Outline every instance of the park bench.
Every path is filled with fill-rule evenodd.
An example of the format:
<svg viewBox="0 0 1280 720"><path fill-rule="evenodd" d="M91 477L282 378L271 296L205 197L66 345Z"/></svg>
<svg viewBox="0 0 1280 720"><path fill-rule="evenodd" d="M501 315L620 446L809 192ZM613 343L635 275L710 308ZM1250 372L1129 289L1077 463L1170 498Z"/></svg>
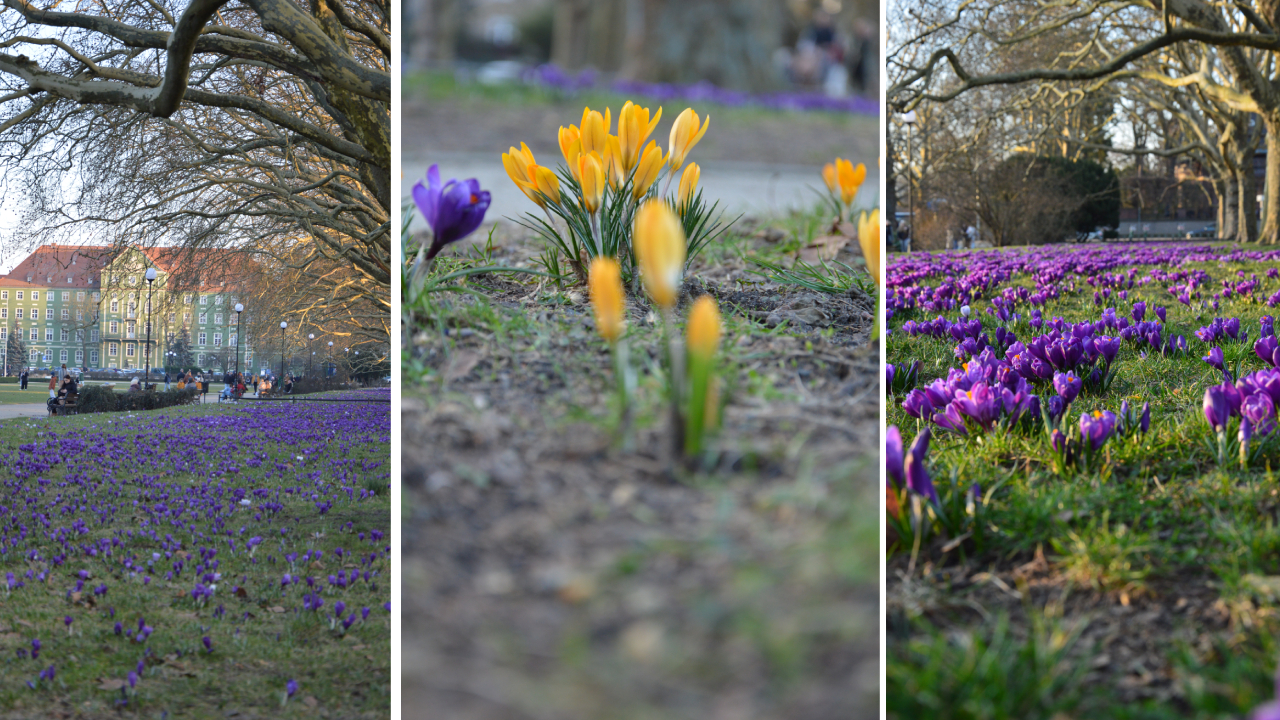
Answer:
<svg viewBox="0 0 1280 720"><path fill-rule="evenodd" d="M77 395L71 395L54 403L52 407L54 414L59 416L78 415Z"/></svg>

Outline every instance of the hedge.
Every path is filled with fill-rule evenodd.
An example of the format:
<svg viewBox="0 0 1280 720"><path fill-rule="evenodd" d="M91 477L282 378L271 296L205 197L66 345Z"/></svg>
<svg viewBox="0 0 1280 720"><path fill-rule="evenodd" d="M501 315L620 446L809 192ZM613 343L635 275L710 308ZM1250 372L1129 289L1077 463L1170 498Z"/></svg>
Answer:
<svg viewBox="0 0 1280 720"><path fill-rule="evenodd" d="M196 392L187 389L179 390L116 393L113 389L100 385L87 385L81 389L77 398L78 412L85 413L151 410L197 403Z"/></svg>

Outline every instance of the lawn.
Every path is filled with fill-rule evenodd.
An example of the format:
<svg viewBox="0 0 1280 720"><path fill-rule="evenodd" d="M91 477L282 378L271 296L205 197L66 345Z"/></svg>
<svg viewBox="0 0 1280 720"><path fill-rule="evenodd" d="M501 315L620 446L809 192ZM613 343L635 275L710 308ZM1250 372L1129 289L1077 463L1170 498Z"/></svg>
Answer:
<svg viewBox="0 0 1280 720"><path fill-rule="evenodd" d="M386 717L390 708L389 405L385 402L301 403L238 406L207 406L50 419L16 419L0 423L0 573L0 717L208 717L327 714L332 717Z"/></svg>
<svg viewBox="0 0 1280 720"><path fill-rule="evenodd" d="M900 447L890 438L889 638L888 703L891 717L993 718L1074 717L1237 717L1274 696L1280 633L1280 528L1280 487L1273 472L1280 460L1274 405L1264 387L1275 363L1271 317L1280 301L1279 252L1208 243L1115 243L895 256L888 267L888 360L892 367L887 422L901 434ZM1253 419L1241 435L1242 413Z"/></svg>

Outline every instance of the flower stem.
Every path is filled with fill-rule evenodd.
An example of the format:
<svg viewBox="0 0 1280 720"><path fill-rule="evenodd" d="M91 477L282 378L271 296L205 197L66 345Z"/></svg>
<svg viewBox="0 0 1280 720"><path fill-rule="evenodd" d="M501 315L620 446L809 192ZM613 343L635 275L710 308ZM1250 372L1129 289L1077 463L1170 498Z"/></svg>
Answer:
<svg viewBox="0 0 1280 720"><path fill-rule="evenodd" d="M684 394L684 352L676 329L673 309L663 308L661 313L668 349L668 363L671 375L670 400L671 456L672 465L683 449L684 425L681 409L681 399Z"/></svg>

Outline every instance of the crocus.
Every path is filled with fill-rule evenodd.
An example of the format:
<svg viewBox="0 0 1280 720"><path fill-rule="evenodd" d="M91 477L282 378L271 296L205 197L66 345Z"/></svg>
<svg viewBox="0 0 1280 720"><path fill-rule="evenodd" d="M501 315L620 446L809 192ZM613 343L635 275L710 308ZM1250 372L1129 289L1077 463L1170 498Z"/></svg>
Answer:
<svg viewBox="0 0 1280 720"><path fill-rule="evenodd" d="M581 133L578 127L572 125L567 128L562 126L559 129L558 140L561 151L566 164L575 178L579 177L577 159L582 153Z"/></svg>
<svg viewBox="0 0 1280 720"><path fill-rule="evenodd" d="M286 682L286 691L288 697L293 697L296 693L298 689L298 685L296 680L291 679Z"/></svg>
<svg viewBox="0 0 1280 720"><path fill-rule="evenodd" d="M510 147L508 153L503 153L501 157L504 168L511 179L531 200L540 205L544 203L530 189L534 187L530 168L536 165L536 161L532 152L525 143L521 143L521 148Z"/></svg>
<svg viewBox="0 0 1280 720"><path fill-rule="evenodd" d="M691 358L709 358L715 354L721 335L720 315L715 301L709 295L703 295L694 302L690 311L686 331L686 346Z"/></svg>
<svg viewBox="0 0 1280 720"><path fill-rule="evenodd" d="M1274 427L1276 412L1274 403L1267 393L1253 393L1243 400L1240 411L1242 417L1250 423L1257 434L1264 436L1270 433Z"/></svg>
<svg viewBox="0 0 1280 720"><path fill-rule="evenodd" d="M415 203L433 231L432 243L425 257L429 261L448 245L464 238L479 227L490 204L490 192L481 190L478 180L473 178L463 181L452 179L442 183L438 166L434 164L428 169L425 185L420 181L415 184L412 191Z"/></svg>
<svg viewBox="0 0 1280 720"><path fill-rule="evenodd" d="M662 115L662 107L658 108L657 113L650 119L650 110L627 101L620 111L618 119L618 136L622 150L623 166L628 173L635 168L642 157L640 151L646 140L656 127Z"/></svg>
<svg viewBox="0 0 1280 720"><path fill-rule="evenodd" d="M839 185L841 201L846 206L850 204L856 195L866 176L866 170L865 165L860 163L855 168L850 161L837 158L835 162L837 179Z"/></svg>
<svg viewBox="0 0 1280 720"><path fill-rule="evenodd" d="M611 124L610 111L607 107L603 115L598 111L593 111L588 107L584 109L580 127L582 153L587 154L594 152L602 156L607 152L607 140Z"/></svg>
<svg viewBox="0 0 1280 720"><path fill-rule="evenodd" d="M583 209L593 214L599 209L602 203L605 184L605 179L603 163L600 155L593 153L587 153L578 157L578 176L581 184L582 200Z"/></svg>
<svg viewBox="0 0 1280 720"><path fill-rule="evenodd" d="M903 446L900 432L897 426L890 426L886 432L886 463L887 477L895 488L899 488L903 485L904 477L904 465Z"/></svg>
<svg viewBox="0 0 1280 720"><path fill-rule="evenodd" d="M668 159L668 164L673 172L678 170L683 166L688 154L701 139L709 126L709 115L704 121L700 121L699 116L692 108L686 108L676 119L670 131Z"/></svg>
<svg viewBox="0 0 1280 720"><path fill-rule="evenodd" d="M1224 359L1223 352L1220 347L1214 346L1210 350L1207 356L1202 357L1202 360L1214 368L1220 371L1225 371L1224 364Z"/></svg>
<svg viewBox="0 0 1280 720"><path fill-rule="evenodd" d="M688 208L697 193L697 187L700 176L700 168L697 163L689 163L682 174L678 189L678 194L677 207L681 209Z"/></svg>
<svg viewBox="0 0 1280 720"><path fill-rule="evenodd" d="M1084 382L1071 371L1064 373L1060 372L1054 374L1053 383L1054 388L1063 399L1065 404L1069 404L1074 401L1079 394Z"/></svg>
<svg viewBox="0 0 1280 720"><path fill-rule="evenodd" d="M658 177L665 161L662 152L654 141L650 141L641 155L633 177L632 194L633 200L637 201L645 195Z"/></svg>
<svg viewBox="0 0 1280 720"><path fill-rule="evenodd" d="M908 453L904 458L904 471L908 488L913 492L936 503L939 499L935 488L924 464L931 435L931 430L927 426L914 440Z"/></svg>
<svg viewBox="0 0 1280 720"><path fill-rule="evenodd" d="M597 331L610 343L616 342L624 330L625 302L619 264L615 259L608 257L597 257L592 260L589 271L589 293L595 317Z"/></svg>
<svg viewBox="0 0 1280 720"><path fill-rule="evenodd" d="M882 284L880 271L881 261L879 209L876 209L869 213L864 213L860 218L858 224L858 233L859 241L868 270L877 284Z"/></svg>
<svg viewBox="0 0 1280 720"><path fill-rule="evenodd" d="M1079 427L1082 440L1088 443L1090 448L1095 451L1099 449L1106 440L1114 433L1116 426L1116 416L1111 411L1095 411L1091 413L1084 413L1081 417Z"/></svg>
<svg viewBox="0 0 1280 720"><path fill-rule="evenodd" d="M667 310L674 309L678 297L686 254L686 242L684 232L678 218L665 202L655 199L644 203L636 214L633 238L634 249L646 290L655 303Z"/></svg>
<svg viewBox="0 0 1280 720"><path fill-rule="evenodd" d="M1205 391L1202 408L1205 417L1213 429L1220 432L1224 430L1230 417L1230 405L1221 387L1217 386L1209 386Z"/></svg>
<svg viewBox="0 0 1280 720"><path fill-rule="evenodd" d="M923 390L917 388L910 391L902 404L902 408L910 415L918 419L927 419L932 413L934 408L927 395Z"/></svg>

